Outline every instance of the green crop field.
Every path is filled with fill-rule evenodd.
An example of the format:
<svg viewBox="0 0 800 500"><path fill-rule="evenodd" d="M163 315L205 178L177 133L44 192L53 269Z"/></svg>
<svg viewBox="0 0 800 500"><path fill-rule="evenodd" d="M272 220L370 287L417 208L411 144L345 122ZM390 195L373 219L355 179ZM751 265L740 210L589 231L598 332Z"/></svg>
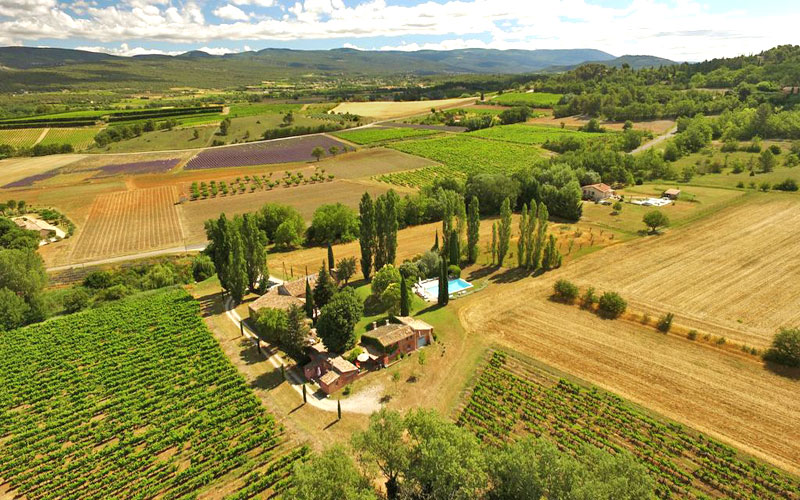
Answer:
<svg viewBox="0 0 800 500"><path fill-rule="evenodd" d="M0 129L0 144L6 144L14 147L15 148L32 147L41 134L43 129L39 128L33 128L29 129Z"/></svg>
<svg viewBox="0 0 800 500"><path fill-rule="evenodd" d="M331 134L341 138L360 145L369 144L392 140L433 135L440 132L433 130L406 128L384 128L372 127L370 128L339 132Z"/></svg>
<svg viewBox="0 0 800 500"><path fill-rule="evenodd" d="M473 136L502 141L526 144L542 144L550 140L556 140L568 135L575 135L587 138L595 138L605 135L601 134L582 132L568 129L564 129L553 127L519 124L496 126L467 133Z"/></svg>
<svg viewBox="0 0 800 500"><path fill-rule="evenodd" d="M613 394L575 384L500 352L495 352L479 378L458 421L459 425L471 430L487 443L499 444L515 436L529 434L550 439L563 451L578 453L581 447L588 444L616 453L622 450L630 451L649 471L657 483L657 496L661 498L707 498L711 497L775 499L784 498L800 498L800 482L788 474L758 461L740 456L733 448L677 424L652 417Z"/></svg>
<svg viewBox="0 0 800 500"><path fill-rule="evenodd" d="M490 101L495 104L510 106L517 106L526 105L531 107L550 108L557 104L561 98L562 94L549 93L545 92L514 92L510 93L505 93L495 97Z"/></svg>
<svg viewBox="0 0 800 500"><path fill-rule="evenodd" d="M40 144L44 145L55 144L71 144L76 151L86 150L93 145L95 135L100 131L100 127L88 128L51 128L43 139Z"/></svg>
<svg viewBox="0 0 800 500"><path fill-rule="evenodd" d="M230 107L229 116L234 117L241 117L270 114L284 114L289 111L296 112L300 110L302 106L301 104L288 103L284 104L280 103L254 103L250 104L235 104Z"/></svg>
<svg viewBox="0 0 800 500"><path fill-rule="evenodd" d="M419 170L381 175L379 180L399 185L420 186L432 181L436 176L454 176L463 178L472 173L487 173L502 172L511 173L523 167L532 165L541 158L541 150L534 146L511 143L500 145L496 142L462 135L455 135L444 137L405 141L390 144L389 147L404 152L424 157L442 163L442 166L427 167Z"/></svg>
<svg viewBox="0 0 800 500"><path fill-rule="evenodd" d="M0 477L13 492L30 500L49 498L195 498L198 492L222 489L237 478L244 478L243 492L231 491L235 498L247 498L261 492L279 492L288 486L292 463L304 457L306 449L289 447L280 425L265 410L223 353L199 315L199 305L184 290L170 289L134 297L106 306L0 334L0 371L4 377L0 389Z"/></svg>

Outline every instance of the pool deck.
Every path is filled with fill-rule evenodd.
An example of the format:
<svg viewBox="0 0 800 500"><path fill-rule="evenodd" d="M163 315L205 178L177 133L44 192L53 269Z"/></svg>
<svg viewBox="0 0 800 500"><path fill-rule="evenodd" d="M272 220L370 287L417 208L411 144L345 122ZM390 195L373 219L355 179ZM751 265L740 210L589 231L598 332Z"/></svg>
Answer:
<svg viewBox="0 0 800 500"><path fill-rule="evenodd" d="M428 302L435 302L439 299L437 298L439 278L435 278L417 282L413 288L414 292ZM448 293L451 282L459 280L467 284L468 286L448 294L450 297L457 296L462 293L464 293L473 288L473 285L465 280L460 278L456 279L448 280ZM429 289L436 290L437 293L430 292Z"/></svg>

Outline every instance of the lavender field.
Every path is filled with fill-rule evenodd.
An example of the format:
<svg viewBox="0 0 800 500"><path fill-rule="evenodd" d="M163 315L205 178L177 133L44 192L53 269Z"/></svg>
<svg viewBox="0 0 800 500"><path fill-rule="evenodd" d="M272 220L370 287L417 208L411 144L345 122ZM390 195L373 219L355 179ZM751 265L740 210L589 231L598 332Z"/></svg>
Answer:
<svg viewBox="0 0 800 500"><path fill-rule="evenodd" d="M185 168L189 170L285 163L316 160L312 152L317 146L325 150L325 156L330 156L329 149L334 146L343 152L345 144L327 136L321 135L314 135L273 141L210 149L201 152L189 161Z"/></svg>

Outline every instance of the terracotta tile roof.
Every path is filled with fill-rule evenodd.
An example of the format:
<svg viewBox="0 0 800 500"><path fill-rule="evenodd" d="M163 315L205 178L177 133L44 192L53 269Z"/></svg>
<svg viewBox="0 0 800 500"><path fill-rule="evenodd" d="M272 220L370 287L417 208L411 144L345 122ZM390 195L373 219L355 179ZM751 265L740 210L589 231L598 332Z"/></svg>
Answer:
<svg viewBox="0 0 800 500"><path fill-rule="evenodd" d="M328 371L319 378L320 383L327 385L330 385L335 382L339 378L339 374L334 371Z"/></svg>
<svg viewBox="0 0 800 500"><path fill-rule="evenodd" d="M584 185L582 189L590 188L594 188L602 192L613 192L613 190L611 187L604 183L599 183L597 184L593 184L585 186Z"/></svg>
<svg viewBox="0 0 800 500"><path fill-rule="evenodd" d="M433 330L433 326L421 320L408 316L404 317L402 316L398 316L394 318L401 323L410 327L415 330Z"/></svg>
<svg viewBox="0 0 800 500"><path fill-rule="evenodd" d="M679 195L681 192L681 190L676 188L671 188L664 191L664 194L669 195Z"/></svg>
<svg viewBox="0 0 800 500"><path fill-rule="evenodd" d="M333 358L329 359L329 362L333 368L335 370L340 373L346 373L359 370L355 365L354 365L340 356L338 356Z"/></svg>
<svg viewBox="0 0 800 500"><path fill-rule="evenodd" d="M305 303L302 299L289 295L282 295L273 290L272 290L254 301L249 307L253 311L258 311L264 308L287 310L293 305L303 307Z"/></svg>
<svg viewBox="0 0 800 500"><path fill-rule="evenodd" d="M404 339L413 334L413 330L410 326L403 324L389 324L387 325L383 325L363 334L362 338L374 339L384 347L387 347L396 343Z"/></svg>
<svg viewBox="0 0 800 500"><path fill-rule="evenodd" d="M278 287L280 293L287 293L295 297L305 297L306 285L306 278L308 279L309 283L312 288L315 286L317 278L317 274L313 274L306 277L299 278L295 280L284 283Z"/></svg>

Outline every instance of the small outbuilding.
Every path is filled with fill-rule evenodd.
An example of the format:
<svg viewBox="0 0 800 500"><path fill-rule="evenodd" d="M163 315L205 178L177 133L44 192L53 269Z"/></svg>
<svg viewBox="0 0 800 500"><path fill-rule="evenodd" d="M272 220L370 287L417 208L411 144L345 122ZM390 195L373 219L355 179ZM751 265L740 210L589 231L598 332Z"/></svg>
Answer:
<svg viewBox="0 0 800 500"><path fill-rule="evenodd" d="M608 185L604 183L599 183L583 186L582 189L582 195L583 199L597 202L598 201L604 200L614 195L614 190Z"/></svg>
<svg viewBox="0 0 800 500"><path fill-rule="evenodd" d="M666 190L665 190L663 194L663 197L668 198L672 200L674 200L678 199L681 193L681 190L676 188L671 188Z"/></svg>

